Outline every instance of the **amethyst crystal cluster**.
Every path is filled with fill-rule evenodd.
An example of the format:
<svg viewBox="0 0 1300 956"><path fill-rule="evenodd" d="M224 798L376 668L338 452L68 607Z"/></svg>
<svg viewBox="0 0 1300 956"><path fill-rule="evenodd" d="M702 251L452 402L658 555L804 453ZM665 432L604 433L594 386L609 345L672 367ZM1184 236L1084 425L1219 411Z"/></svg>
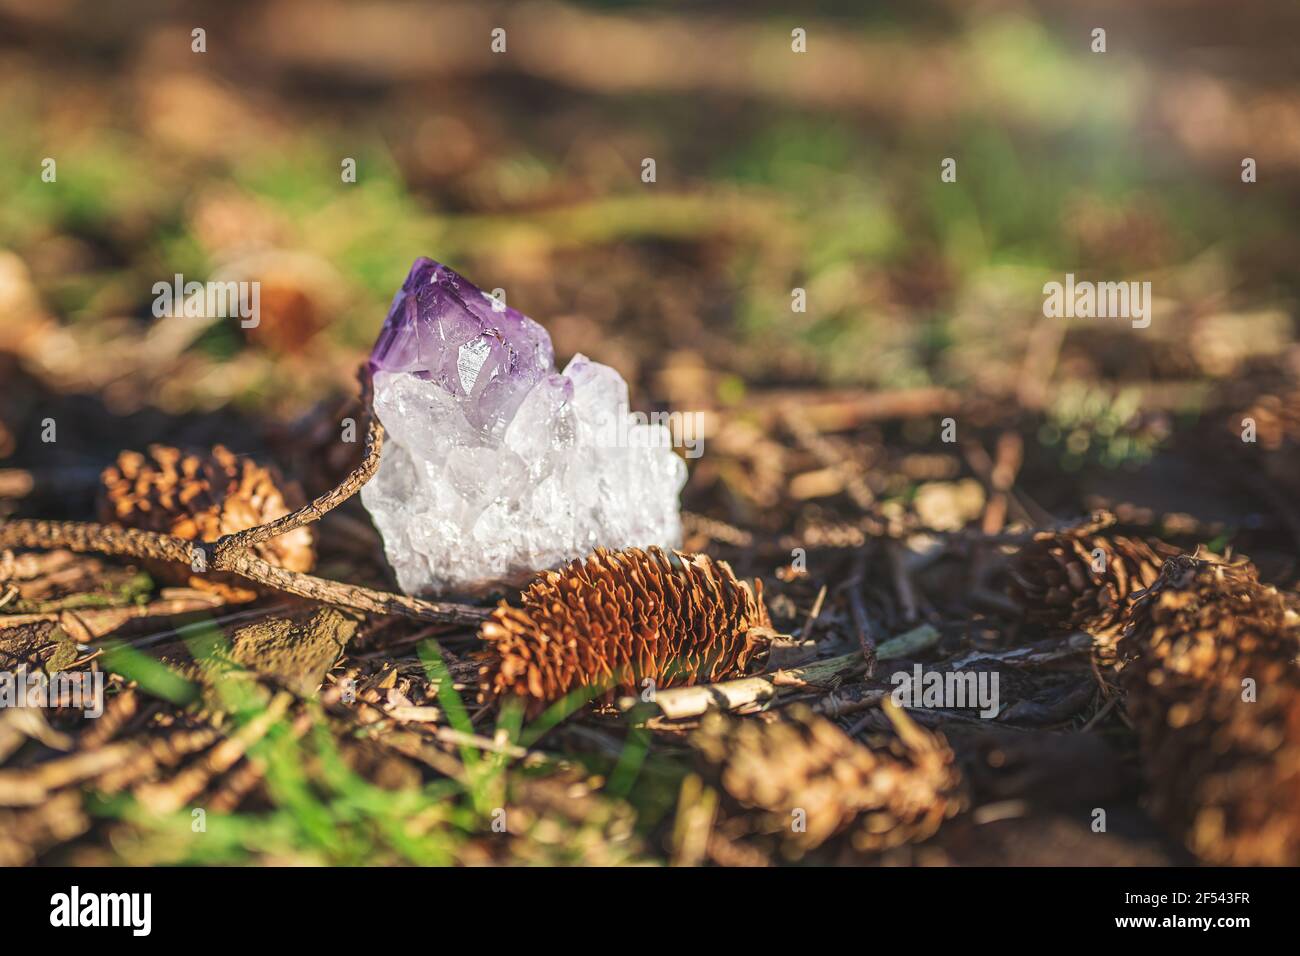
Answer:
<svg viewBox="0 0 1300 956"><path fill-rule="evenodd" d="M394 301L371 355L375 412L389 435L377 475L360 493L383 538L386 552L403 590L411 594L472 595L519 583L534 572L566 562L598 547L675 546L681 537L678 496L686 477L685 463L672 451L666 427L641 423L629 413L627 385L615 370L577 354L561 373L555 370L552 344L546 330L519 311L508 308L444 265L418 258Z"/></svg>

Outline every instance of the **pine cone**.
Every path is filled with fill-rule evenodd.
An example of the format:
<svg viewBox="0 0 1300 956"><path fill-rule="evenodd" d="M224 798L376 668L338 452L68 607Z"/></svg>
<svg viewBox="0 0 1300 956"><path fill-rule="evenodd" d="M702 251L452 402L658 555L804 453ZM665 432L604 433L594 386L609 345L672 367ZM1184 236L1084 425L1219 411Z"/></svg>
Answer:
<svg viewBox="0 0 1300 956"><path fill-rule="evenodd" d="M1100 512L1088 523L1064 532L1046 532L1036 535L1018 554L1012 568L1012 596L1024 609L1028 620L1057 630L1080 630L1092 635L1103 648L1111 644L1122 628L1131 595L1155 582L1165 561L1180 553L1178 549L1155 539L1135 539L1117 535L1101 535L1094 533L1114 523L1114 516Z"/></svg>
<svg viewBox="0 0 1300 956"><path fill-rule="evenodd" d="M874 852L926 839L965 806L953 755L943 738L919 727L888 699L881 704L894 723L898 735L873 737L870 748L847 736L838 726L802 705L791 705L778 720L739 719L712 712L692 737L692 744L708 762L719 767L722 788L742 806L760 811L757 822L760 831L779 834L791 855L800 855L851 829L850 843L859 851Z"/></svg>
<svg viewBox="0 0 1300 956"><path fill-rule="evenodd" d="M607 687L605 700L616 692L637 693L644 678L650 678L659 689L740 675L765 645L763 630L771 627L758 582L753 589L735 576L729 565L704 556L652 549L600 550L560 571L543 572L521 593L522 609L502 602L481 628L480 637L494 647L497 657L480 669L481 696L512 695L528 700L531 713L580 687Z"/></svg>
<svg viewBox="0 0 1300 956"><path fill-rule="evenodd" d="M1300 672L1293 661L1300 650L1300 618L1274 588L1261 584L1253 567L1181 557L1169 563L1159 580L1135 603L1119 651L1128 662L1121 673L1128 712L1139 734L1152 813L1173 831L1184 836L1190 850L1205 862L1232 865L1295 865L1300 863Z"/></svg>
<svg viewBox="0 0 1300 956"><path fill-rule="evenodd" d="M103 474L99 514L104 522L206 542L274 520L300 507L304 502L297 486L285 482L274 467L265 468L218 445L208 454L185 454L171 446L151 445L147 455L125 450ZM312 529L303 527L255 545L255 553L269 563L294 571L308 572L315 564ZM191 586L224 591L230 599L248 599L254 596L242 579L218 573L191 576L187 570L171 564L150 563L151 572L165 580L185 582Z"/></svg>

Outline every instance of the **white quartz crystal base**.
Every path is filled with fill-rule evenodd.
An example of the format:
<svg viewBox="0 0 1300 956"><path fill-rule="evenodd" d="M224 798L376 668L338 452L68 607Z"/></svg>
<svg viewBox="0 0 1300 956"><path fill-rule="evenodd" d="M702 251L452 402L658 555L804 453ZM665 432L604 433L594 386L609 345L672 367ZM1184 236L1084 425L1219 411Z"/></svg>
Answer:
<svg viewBox="0 0 1300 956"><path fill-rule="evenodd" d="M386 554L403 592L428 596L472 596L519 585L538 570L556 567L599 548L680 546L679 493L686 479L686 463L671 449L669 430L661 425L637 424L628 414L628 387L616 371L577 355L562 372L542 379L528 394L509 422L486 434L469 423L463 401L435 383L407 373L377 372L374 378L374 408L388 435L377 474L361 491L361 497L382 536Z"/></svg>

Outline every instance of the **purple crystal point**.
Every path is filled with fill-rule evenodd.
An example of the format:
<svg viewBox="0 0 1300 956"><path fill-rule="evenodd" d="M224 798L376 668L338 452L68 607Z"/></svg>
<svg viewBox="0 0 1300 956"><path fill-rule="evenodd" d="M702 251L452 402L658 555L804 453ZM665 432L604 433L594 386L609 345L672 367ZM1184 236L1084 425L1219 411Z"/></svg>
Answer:
<svg viewBox="0 0 1300 956"><path fill-rule="evenodd" d="M670 429L629 413L627 385L614 369L576 355L563 372L556 372L550 337L538 323L490 298L451 269L423 257L416 261L392 305L369 360L374 373L373 408L389 434L378 472L359 492L379 531L400 586L409 593L475 595L521 584L541 568L557 567L598 547L678 546L681 536L678 495L686 477L686 464L669 446Z"/></svg>
<svg viewBox="0 0 1300 956"><path fill-rule="evenodd" d="M554 371L554 353L548 333L543 327L517 310L505 306L448 267L423 256L416 260L395 298L370 356L370 366L374 372L404 372L435 382L458 400L469 422L488 433L509 422L532 386Z"/></svg>

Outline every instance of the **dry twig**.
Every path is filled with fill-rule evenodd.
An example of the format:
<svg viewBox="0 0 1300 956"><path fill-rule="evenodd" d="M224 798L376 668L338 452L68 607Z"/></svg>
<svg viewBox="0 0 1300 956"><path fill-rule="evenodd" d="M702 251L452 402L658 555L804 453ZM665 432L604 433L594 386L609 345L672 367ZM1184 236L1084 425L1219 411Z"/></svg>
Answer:
<svg viewBox="0 0 1300 956"><path fill-rule="evenodd" d="M318 520L358 492L378 469L384 438L384 429L369 410L369 375L363 370L363 405L367 419L367 434L363 461L337 486L291 514L208 543L192 541L170 535L85 522L60 522L20 519L0 523L0 548L66 549L188 564L193 568L234 573L266 587L322 602L378 614L393 614L444 623L476 625L487 617L488 611L473 606L429 601L328 580L274 566L252 554L253 545Z"/></svg>

